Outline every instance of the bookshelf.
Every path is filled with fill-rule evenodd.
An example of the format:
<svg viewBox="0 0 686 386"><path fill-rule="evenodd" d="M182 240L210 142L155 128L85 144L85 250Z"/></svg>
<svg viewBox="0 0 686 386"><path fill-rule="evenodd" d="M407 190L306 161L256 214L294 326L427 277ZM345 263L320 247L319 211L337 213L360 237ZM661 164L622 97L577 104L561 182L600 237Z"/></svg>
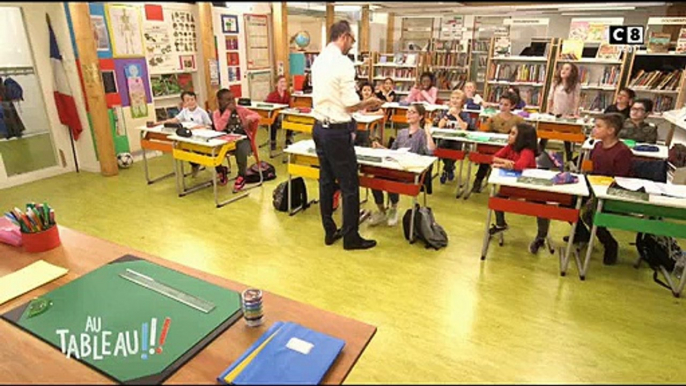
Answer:
<svg viewBox="0 0 686 386"><path fill-rule="evenodd" d="M354 63L357 78L366 79L371 82L372 81L371 77L372 69L371 62L372 64L372 56L370 52L367 51L359 53Z"/></svg>
<svg viewBox="0 0 686 386"><path fill-rule="evenodd" d="M477 39L472 41L470 53L469 68L470 66L469 75L469 80L475 82L478 94L483 94L486 80L486 70L491 47L489 39Z"/></svg>
<svg viewBox="0 0 686 386"><path fill-rule="evenodd" d="M427 53L425 63L429 71L434 74L440 99L447 99L452 91L457 88L462 89L464 85L469 79L469 51L454 51L455 48L459 48L459 42L455 41L449 43L446 50L431 51Z"/></svg>
<svg viewBox="0 0 686 386"><path fill-rule="evenodd" d="M306 51L302 54L304 54L305 60L305 72L310 72L311 70L311 66L314 61L314 59L318 56L320 52L318 51Z"/></svg>
<svg viewBox="0 0 686 386"><path fill-rule="evenodd" d="M528 109L543 109L550 67L552 69L553 56L555 51L553 39L543 41L546 47L542 55L535 56L513 55L500 56L495 54L495 37L490 39L490 46L486 69L486 76L484 88L484 100L489 103L497 103L501 95L506 92L509 86L517 86L520 91L520 95L526 102Z"/></svg>
<svg viewBox="0 0 686 386"><path fill-rule="evenodd" d="M570 59L564 56L561 48L557 53L554 67L555 71L565 63L573 63L578 67L581 86L580 114L585 115L601 114L609 105L614 103L623 84L622 79L630 55L624 52L617 52L618 57L597 57L600 50L602 56L601 45L597 43L586 43L583 48L581 58ZM564 40L560 40L560 47L564 47Z"/></svg>
<svg viewBox="0 0 686 386"><path fill-rule="evenodd" d="M420 52L397 52L395 53L375 53L371 72L373 77L372 79L374 83L381 82L388 77L392 78L395 86L395 90L398 95L407 95L416 82L419 75L419 70L423 65L423 58Z"/></svg>
<svg viewBox="0 0 686 386"><path fill-rule="evenodd" d="M654 106L651 118L661 118L663 112L683 107L686 97L686 53L677 53L672 48L667 52L650 52L644 49L637 51L632 55L626 85L637 93L637 98L648 98L653 100Z"/></svg>

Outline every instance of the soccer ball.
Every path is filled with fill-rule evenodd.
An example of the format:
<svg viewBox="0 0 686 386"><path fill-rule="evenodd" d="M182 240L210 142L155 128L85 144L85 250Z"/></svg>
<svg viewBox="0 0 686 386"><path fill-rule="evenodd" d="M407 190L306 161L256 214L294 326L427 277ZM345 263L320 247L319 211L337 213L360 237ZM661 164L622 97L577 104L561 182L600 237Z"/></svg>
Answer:
<svg viewBox="0 0 686 386"><path fill-rule="evenodd" d="M123 152L125 153L119 153L117 156L117 162L119 167L123 169L125 169L131 167L134 161L133 156L129 153Z"/></svg>

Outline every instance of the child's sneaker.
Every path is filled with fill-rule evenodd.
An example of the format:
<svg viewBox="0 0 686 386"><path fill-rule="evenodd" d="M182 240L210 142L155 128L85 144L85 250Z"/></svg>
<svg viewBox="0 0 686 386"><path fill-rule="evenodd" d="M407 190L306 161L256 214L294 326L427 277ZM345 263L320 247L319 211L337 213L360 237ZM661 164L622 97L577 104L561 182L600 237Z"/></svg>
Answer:
<svg viewBox="0 0 686 386"><path fill-rule="evenodd" d="M501 226L497 225L492 225L490 229L489 228L489 233L490 235L494 235L502 232L508 229L509 228L508 225Z"/></svg>
<svg viewBox="0 0 686 386"><path fill-rule="evenodd" d="M386 221L387 219L386 213L379 211L375 211L370 218L369 223L370 226L376 226Z"/></svg>
<svg viewBox="0 0 686 386"><path fill-rule="evenodd" d="M447 177L448 181L453 181L455 178L454 170L451 170L447 172Z"/></svg>
<svg viewBox="0 0 686 386"><path fill-rule="evenodd" d="M242 176L238 176L234 184L233 193L238 192L244 189L246 182L245 183L245 178Z"/></svg>
<svg viewBox="0 0 686 386"><path fill-rule="evenodd" d="M448 172L444 170L441 175L440 178L440 182L441 184L445 184L448 179Z"/></svg>
<svg viewBox="0 0 686 386"><path fill-rule="evenodd" d="M388 212L388 218L387 225L392 227L397 225L399 219L398 216L398 212L397 208L390 208Z"/></svg>
<svg viewBox="0 0 686 386"><path fill-rule="evenodd" d="M224 186L227 185L229 180L228 175L228 168L224 166L219 166L216 168L217 172L217 181L220 186Z"/></svg>
<svg viewBox="0 0 686 386"><path fill-rule="evenodd" d="M333 200L333 209L334 211L338 208L340 200L341 192L340 190L336 190L334 193Z"/></svg>
<svg viewBox="0 0 686 386"><path fill-rule="evenodd" d="M535 238L531 243L529 246L529 251L533 254L537 254L537 253L540 248L541 247L545 245L545 239L539 238Z"/></svg>

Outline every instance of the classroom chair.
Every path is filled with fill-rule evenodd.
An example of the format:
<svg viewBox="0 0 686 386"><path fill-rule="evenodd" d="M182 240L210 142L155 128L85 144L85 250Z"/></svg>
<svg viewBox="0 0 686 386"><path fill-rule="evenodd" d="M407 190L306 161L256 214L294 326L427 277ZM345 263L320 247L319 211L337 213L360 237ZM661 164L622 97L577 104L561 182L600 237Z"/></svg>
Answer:
<svg viewBox="0 0 686 386"><path fill-rule="evenodd" d="M250 142L253 157L255 158L257 165L260 165L259 151L259 147L256 142L257 140L257 134L259 126L259 122L253 122L248 128L246 132L248 138ZM226 204L239 200L248 196L249 194L249 190L262 186L264 181L262 170L258 167L260 179L258 183L247 184L246 182L246 187L242 190L240 195L231 199L226 202ZM230 157L226 156L229 163L229 169L231 165ZM234 181L238 176L231 178L230 177L229 182ZM235 151L231 151L228 155L234 155Z"/></svg>

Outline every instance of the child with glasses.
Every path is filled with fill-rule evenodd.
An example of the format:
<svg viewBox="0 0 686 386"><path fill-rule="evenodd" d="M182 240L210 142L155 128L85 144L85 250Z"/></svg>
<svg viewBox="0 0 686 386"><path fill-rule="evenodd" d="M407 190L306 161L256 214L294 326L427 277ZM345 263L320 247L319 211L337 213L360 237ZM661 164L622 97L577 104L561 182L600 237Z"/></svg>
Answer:
<svg viewBox="0 0 686 386"><path fill-rule="evenodd" d="M620 134L620 138L625 139L630 139L639 142L654 144L656 143L658 138L657 127L645 121L646 117L651 113L653 106L653 102L649 99L638 99L631 105L629 118L624 121L623 128Z"/></svg>

